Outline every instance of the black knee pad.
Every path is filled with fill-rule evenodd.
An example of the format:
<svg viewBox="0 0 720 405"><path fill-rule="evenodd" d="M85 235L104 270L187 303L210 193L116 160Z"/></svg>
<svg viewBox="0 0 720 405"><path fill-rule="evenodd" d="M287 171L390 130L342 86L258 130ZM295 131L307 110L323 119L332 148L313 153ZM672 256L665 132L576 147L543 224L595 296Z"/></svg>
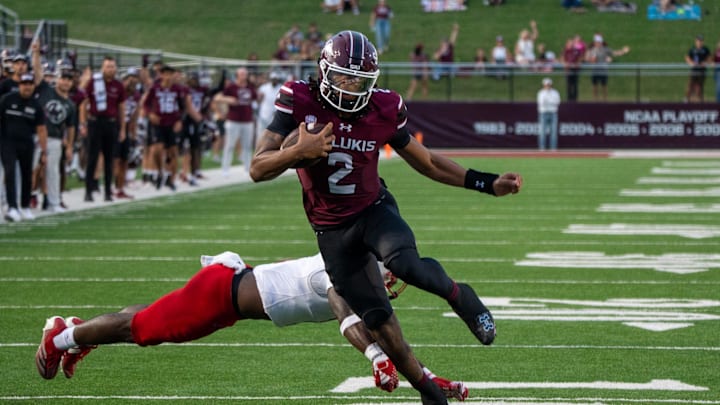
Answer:
<svg viewBox="0 0 720 405"><path fill-rule="evenodd" d="M387 309L383 308L376 308L366 312L363 316L363 321L367 328L371 330L377 329L392 315L392 311L388 311Z"/></svg>

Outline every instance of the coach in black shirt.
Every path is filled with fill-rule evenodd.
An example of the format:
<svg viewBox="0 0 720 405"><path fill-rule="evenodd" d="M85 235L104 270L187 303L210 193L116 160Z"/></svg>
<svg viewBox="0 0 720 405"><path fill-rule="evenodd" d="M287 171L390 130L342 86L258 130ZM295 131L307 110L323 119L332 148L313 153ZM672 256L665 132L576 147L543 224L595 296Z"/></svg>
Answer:
<svg viewBox="0 0 720 405"><path fill-rule="evenodd" d="M6 191L9 209L5 216L8 221L18 222L22 219L35 219L29 208L31 188L32 162L35 145L34 140L34 134L38 134L38 145L44 154L47 144L47 132L44 123L44 115L42 107L33 96L35 87L33 74L25 74L20 77L19 84L19 91L9 93L0 98L0 156L5 171ZM21 175L21 196L20 200L21 210L18 209L15 180L16 176L15 172L16 160L19 164Z"/></svg>

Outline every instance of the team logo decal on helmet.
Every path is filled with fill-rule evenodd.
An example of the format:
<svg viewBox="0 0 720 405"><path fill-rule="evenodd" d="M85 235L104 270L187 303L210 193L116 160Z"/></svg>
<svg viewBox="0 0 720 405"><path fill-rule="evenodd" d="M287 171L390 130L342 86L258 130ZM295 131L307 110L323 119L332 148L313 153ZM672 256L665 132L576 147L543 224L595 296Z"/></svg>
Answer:
<svg viewBox="0 0 720 405"><path fill-rule="evenodd" d="M339 111L354 113L361 110L369 103L372 92L380 72L378 65L377 51L374 46L365 35L355 31L342 31L327 41L320 55L318 76L320 93L324 100Z"/></svg>

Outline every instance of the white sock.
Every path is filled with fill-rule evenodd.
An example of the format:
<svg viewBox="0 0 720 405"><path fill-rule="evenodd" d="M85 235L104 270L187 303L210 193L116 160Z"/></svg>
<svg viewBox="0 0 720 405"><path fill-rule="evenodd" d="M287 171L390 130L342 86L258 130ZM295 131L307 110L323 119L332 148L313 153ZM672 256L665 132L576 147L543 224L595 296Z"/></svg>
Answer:
<svg viewBox="0 0 720 405"><path fill-rule="evenodd" d="M73 326L65 329L59 334L53 338L53 342L56 347L61 350L66 350L71 348L77 346L74 337L74 332L75 326Z"/></svg>
<svg viewBox="0 0 720 405"><path fill-rule="evenodd" d="M428 378L432 379L436 377L427 367L423 367L423 371L428 377Z"/></svg>

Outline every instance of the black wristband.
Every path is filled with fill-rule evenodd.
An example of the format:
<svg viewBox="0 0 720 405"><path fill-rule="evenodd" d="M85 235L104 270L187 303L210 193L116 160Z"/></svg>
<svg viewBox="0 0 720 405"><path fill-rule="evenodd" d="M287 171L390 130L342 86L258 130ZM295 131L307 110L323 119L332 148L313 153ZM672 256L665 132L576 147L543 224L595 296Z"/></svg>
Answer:
<svg viewBox="0 0 720 405"><path fill-rule="evenodd" d="M464 184L465 188L482 192L492 195L496 195L494 191L493 185L494 181L500 176L497 174L480 172L472 169L468 169L466 173Z"/></svg>

